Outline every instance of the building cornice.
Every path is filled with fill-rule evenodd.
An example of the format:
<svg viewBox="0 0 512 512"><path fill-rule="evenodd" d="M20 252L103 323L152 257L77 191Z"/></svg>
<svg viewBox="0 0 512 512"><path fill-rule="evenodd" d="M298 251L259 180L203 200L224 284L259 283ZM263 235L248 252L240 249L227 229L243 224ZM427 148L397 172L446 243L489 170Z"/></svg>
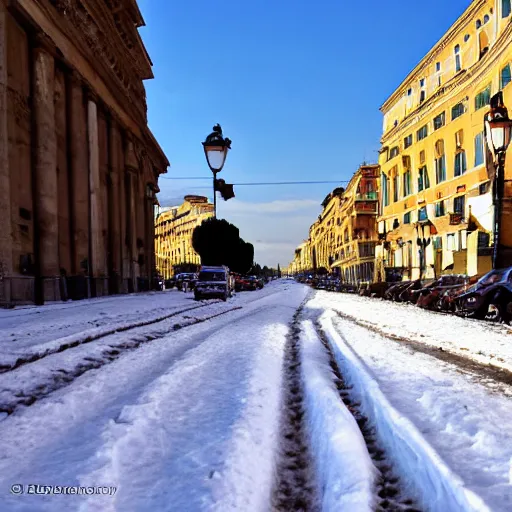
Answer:
<svg viewBox="0 0 512 512"><path fill-rule="evenodd" d="M508 45L512 44L512 22L507 24L500 37L485 56L471 67L460 72L431 96L421 105L416 109L410 113L395 127L385 133L381 139L381 146L387 146L391 140L402 137L410 129L411 125L418 123L430 114L434 110L440 107L444 102L448 101L462 89L468 85L476 83L494 67ZM469 98L466 95L465 101Z"/></svg>
<svg viewBox="0 0 512 512"><path fill-rule="evenodd" d="M467 8L457 20L448 30L444 35L432 48L406 77L397 88L380 107L381 112L386 113L393 104L406 92L408 85L414 78L419 76L421 71L433 62L438 55L458 36L460 31L487 2L487 0L473 0L472 4Z"/></svg>

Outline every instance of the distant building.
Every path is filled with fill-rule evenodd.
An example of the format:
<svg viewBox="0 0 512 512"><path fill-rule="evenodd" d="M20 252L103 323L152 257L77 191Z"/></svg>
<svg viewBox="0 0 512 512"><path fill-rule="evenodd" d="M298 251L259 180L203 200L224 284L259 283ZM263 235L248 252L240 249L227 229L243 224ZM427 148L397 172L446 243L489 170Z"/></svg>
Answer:
<svg viewBox="0 0 512 512"><path fill-rule="evenodd" d="M356 172L345 189L336 219L336 224L334 228L334 244L333 248L334 256L331 268L340 275L341 280L345 283L357 285L363 282L373 282L375 270L375 249L378 242L377 226L378 202L378 189L380 169L378 165L363 165Z"/></svg>
<svg viewBox="0 0 512 512"><path fill-rule="evenodd" d="M486 144L483 134L484 115L488 112L491 96L502 90L505 104L512 111L512 41L510 0L474 0L460 17L418 64L380 108L384 116L380 155L382 204L377 227L384 243L377 250L378 267L385 270L387 277L410 279L435 276L445 273L483 274L491 269L494 221L492 189L493 173L488 167ZM509 183L512 178L512 158L508 155L505 173L505 193L500 238L508 256L503 263L512 264L512 190Z"/></svg>
<svg viewBox="0 0 512 512"><path fill-rule="evenodd" d="M346 188L335 188L322 202L323 210L316 221L310 227L309 238L296 248L294 258L286 270L292 274L308 272L315 273L320 269L325 269L328 273L337 273L343 282L356 285L360 283L373 281L375 270L375 248L378 242L377 225L376 221L379 208L379 181L380 169L378 164L363 164L355 173Z"/></svg>
<svg viewBox="0 0 512 512"><path fill-rule="evenodd" d="M200 265L200 257L194 250L192 246L192 237L195 227L214 215L214 209L213 204L209 203L207 198L202 196L186 195L181 206L161 208L155 220L155 248L157 269L165 279L172 277L178 268L187 269L196 267Z"/></svg>
<svg viewBox="0 0 512 512"><path fill-rule="evenodd" d="M153 210L159 175L166 172L169 162L147 126L147 105L143 80L153 78L151 62L137 30L144 22L135 0L82 0L66 1L44 0L0 1L0 304L39 303L70 298L74 299L147 289L154 270Z"/></svg>

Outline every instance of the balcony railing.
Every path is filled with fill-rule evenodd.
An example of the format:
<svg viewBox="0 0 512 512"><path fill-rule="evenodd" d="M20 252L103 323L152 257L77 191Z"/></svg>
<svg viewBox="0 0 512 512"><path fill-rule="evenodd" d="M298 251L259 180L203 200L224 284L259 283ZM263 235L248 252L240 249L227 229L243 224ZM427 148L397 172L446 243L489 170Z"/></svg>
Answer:
<svg viewBox="0 0 512 512"><path fill-rule="evenodd" d="M378 196L376 191L372 192L368 192L364 194L357 194L356 197L356 201L376 200L378 199Z"/></svg>
<svg viewBox="0 0 512 512"><path fill-rule="evenodd" d="M467 220L462 213L451 213L449 214L450 218L450 225L458 225L467 223Z"/></svg>
<svg viewBox="0 0 512 512"><path fill-rule="evenodd" d="M356 203L356 212L363 213L377 213L377 202L364 201L362 200Z"/></svg>

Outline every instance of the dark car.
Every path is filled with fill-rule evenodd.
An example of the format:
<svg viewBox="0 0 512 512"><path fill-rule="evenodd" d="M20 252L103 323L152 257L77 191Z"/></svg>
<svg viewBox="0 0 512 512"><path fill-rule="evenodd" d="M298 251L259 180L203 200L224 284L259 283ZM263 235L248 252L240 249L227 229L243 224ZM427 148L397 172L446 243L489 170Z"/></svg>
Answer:
<svg viewBox="0 0 512 512"><path fill-rule="evenodd" d="M398 283L397 283L392 286L386 290L384 294L384 298L394 301L400 301L400 294L414 283L411 281L403 281Z"/></svg>
<svg viewBox="0 0 512 512"><path fill-rule="evenodd" d="M164 281L165 289L171 289L175 287L176 285L176 276L174 276Z"/></svg>
<svg viewBox="0 0 512 512"><path fill-rule="evenodd" d="M486 274L464 293L457 297L456 304L456 309L459 314L469 317L499 322L504 321L508 323L512 317L512 267L508 267L510 268L494 270Z"/></svg>
<svg viewBox="0 0 512 512"><path fill-rule="evenodd" d="M179 290L183 290L183 286L186 281L187 284L187 289L190 291L194 289L197 278L196 274L192 273L181 273L183 274L178 274L176 277L176 286Z"/></svg>
<svg viewBox="0 0 512 512"><path fill-rule="evenodd" d="M438 310L443 310L443 298L446 293L461 289L461 288L469 283L469 277L465 275L452 274L442 276L438 279L428 284L419 291L416 302L416 305L425 309Z"/></svg>

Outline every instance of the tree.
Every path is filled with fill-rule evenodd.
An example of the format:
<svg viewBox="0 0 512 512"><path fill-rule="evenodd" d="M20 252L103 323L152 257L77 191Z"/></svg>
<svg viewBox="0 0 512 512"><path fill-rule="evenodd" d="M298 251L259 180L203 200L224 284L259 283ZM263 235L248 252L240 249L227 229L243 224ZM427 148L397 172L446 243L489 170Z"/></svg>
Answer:
<svg viewBox="0 0 512 512"><path fill-rule="evenodd" d="M202 264L211 266L224 265L228 266L232 271L244 274L250 271L254 263L254 249L253 245L244 241L239 235L239 231L237 227L222 219L210 218L194 229L192 240L192 244L195 251L200 255Z"/></svg>
<svg viewBox="0 0 512 512"><path fill-rule="evenodd" d="M281 278L281 272L279 263L278 262L277 271L277 277L280 278Z"/></svg>
<svg viewBox="0 0 512 512"><path fill-rule="evenodd" d="M227 265L233 252L237 246L240 240L238 228L223 219L209 218L200 225L195 228L192 238L192 244L195 251L200 255L202 264L215 266L220 265Z"/></svg>

